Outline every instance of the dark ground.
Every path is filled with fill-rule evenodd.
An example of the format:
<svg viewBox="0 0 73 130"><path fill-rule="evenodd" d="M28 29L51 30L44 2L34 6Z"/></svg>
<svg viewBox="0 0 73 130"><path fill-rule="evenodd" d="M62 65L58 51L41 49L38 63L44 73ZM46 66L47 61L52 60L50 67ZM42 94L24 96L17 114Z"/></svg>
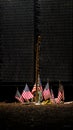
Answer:
<svg viewBox="0 0 73 130"><path fill-rule="evenodd" d="M16 103L6 103L2 102L1 104L0 102L0 128L1 126L0 130L20 130L24 129L25 130L29 128L34 129L34 128L37 129L43 129L41 128L45 129L54 128L57 130L62 129L60 130L65 129L72 129L73 127L73 103L69 104L63 104L55 105L51 104L45 105L27 105L14 102Z"/></svg>

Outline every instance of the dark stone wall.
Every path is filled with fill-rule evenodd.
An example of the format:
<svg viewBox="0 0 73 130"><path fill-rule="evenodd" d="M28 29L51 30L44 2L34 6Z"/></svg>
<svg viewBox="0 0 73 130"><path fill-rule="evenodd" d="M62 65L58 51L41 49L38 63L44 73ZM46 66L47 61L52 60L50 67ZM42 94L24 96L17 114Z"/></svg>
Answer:
<svg viewBox="0 0 73 130"><path fill-rule="evenodd" d="M41 0L40 3L40 27L39 25L41 32L41 37L40 54L40 72L42 80L44 81L48 79L52 80L71 81L72 81L72 0Z"/></svg>
<svg viewBox="0 0 73 130"><path fill-rule="evenodd" d="M42 81L47 81L47 79L53 80L72 81L72 1L66 0L61 1L55 0L44 0L36 1L39 3L35 7L37 7L36 13L35 14L34 12L34 1L32 0L30 2L25 0L25 1L21 0L21 1L17 0L9 1L5 0L1 0L0 5L1 6L0 13L1 22L0 24L1 32L0 30L1 36L0 40L1 48L0 57L1 75L0 80L3 82L19 82L17 81L24 82L32 82L34 81L35 69L35 62L34 58L35 58L34 52L35 48L34 43L35 43L34 38L35 33L34 31L40 30L41 39L40 52L40 73ZM34 20L34 13L36 17L40 21ZM35 24L34 25L34 21L39 23ZM37 25L37 29L35 30L36 27L33 27Z"/></svg>
<svg viewBox="0 0 73 130"><path fill-rule="evenodd" d="M39 32L41 36L40 53L40 71L41 81L43 84L43 88L48 80L52 81L51 82L51 85L54 91L56 97L57 96L58 82L59 80L63 81L65 92L65 100L72 100L73 98L72 89L73 91L72 75L73 71L72 70L72 0L37 0L37 2L35 2L39 7L35 6L38 8L34 9L34 1L34 0L0 0L0 82L0 101L4 101L8 102L15 101L15 98L14 98L17 87L18 87L21 93L23 91L26 82L28 83L30 90L32 89L34 81L35 75L35 53L34 55L35 50L35 46L34 44L36 43L35 38L38 34ZM38 23L36 23L37 21L38 19ZM33 15L36 14L36 16Z"/></svg>
<svg viewBox="0 0 73 130"><path fill-rule="evenodd" d="M1 10L0 8L1 14L1 18L0 16L1 22L0 26L1 28L1 36L0 40L1 46L2 55L1 60L2 60L1 67L1 76L0 78L2 82L33 82L34 80L34 18L34 5L33 0L29 1L30 0L14 0L10 1L6 0L1 0L0 2Z"/></svg>

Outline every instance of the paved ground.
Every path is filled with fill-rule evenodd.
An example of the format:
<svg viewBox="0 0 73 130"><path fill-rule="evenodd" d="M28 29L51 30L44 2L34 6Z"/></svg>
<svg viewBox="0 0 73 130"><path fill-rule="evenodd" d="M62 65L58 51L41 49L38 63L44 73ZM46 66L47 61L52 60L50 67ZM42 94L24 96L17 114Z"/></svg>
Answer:
<svg viewBox="0 0 73 130"><path fill-rule="evenodd" d="M42 129L42 128L47 130L47 129L51 128L55 128L57 130L62 129L60 130L65 129L72 129L73 127L73 103L69 104L64 104L54 105L50 104L46 105L32 105L34 104L26 105L18 103L0 103L0 130L4 129L5 130L20 130L24 129L25 130L30 128L32 129L36 128L34 129Z"/></svg>

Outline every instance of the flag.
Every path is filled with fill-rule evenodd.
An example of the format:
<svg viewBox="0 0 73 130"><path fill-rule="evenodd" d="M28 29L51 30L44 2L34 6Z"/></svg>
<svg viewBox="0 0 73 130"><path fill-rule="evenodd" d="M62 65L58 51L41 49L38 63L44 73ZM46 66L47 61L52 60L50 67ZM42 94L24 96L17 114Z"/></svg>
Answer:
<svg viewBox="0 0 73 130"><path fill-rule="evenodd" d="M60 82L59 84L59 88L58 92L61 92L62 94L62 99L64 102L65 97L64 94L64 88L62 84Z"/></svg>
<svg viewBox="0 0 73 130"><path fill-rule="evenodd" d="M42 84L37 84L37 89L41 91L42 93L43 91ZM36 92L36 82L33 87L31 92L33 93Z"/></svg>
<svg viewBox="0 0 73 130"><path fill-rule="evenodd" d="M40 103L43 99L43 89L40 77L40 75L38 75L38 93L39 97L38 100Z"/></svg>
<svg viewBox="0 0 73 130"><path fill-rule="evenodd" d="M22 93L22 98L23 96L24 100L28 100L33 98L33 94L31 93L27 84L26 84L24 89Z"/></svg>
<svg viewBox="0 0 73 130"><path fill-rule="evenodd" d="M59 82L59 86L58 93L61 92L62 96L63 97L61 97L64 102L65 97L64 96L64 88L61 82Z"/></svg>
<svg viewBox="0 0 73 130"><path fill-rule="evenodd" d="M62 94L59 90L58 96L59 97L55 98L55 101L57 104L61 102L62 96Z"/></svg>
<svg viewBox="0 0 73 130"><path fill-rule="evenodd" d="M55 100L56 103L61 103L59 102L64 101L64 97L65 99L64 94L64 89L62 84L60 82L59 84L58 95L56 99Z"/></svg>
<svg viewBox="0 0 73 130"><path fill-rule="evenodd" d="M43 89L41 81L39 75L38 77L38 82L37 86L38 90L41 90L39 91L43 92ZM33 93L36 92L36 82L33 87L31 92Z"/></svg>
<svg viewBox="0 0 73 130"><path fill-rule="evenodd" d="M24 102L23 98L18 89L18 87L15 95L15 100L16 98L19 102L23 103Z"/></svg>
<svg viewBox="0 0 73 130"><path fill-rule="evenodd" d="M36 82L33 87L31 92L33 93L36 92Z"/></svg>
<svg viewBox="0 0 73 130"><path fill-rule="evenodd" d="M48 81L43 91L43 96L45 100L49 99L51 95L49 87L49 84Z"/></svg>
<svg viewBox="0 0 73 130"><path fill-rule="evenodd" d="M54 99L54 94L52 88L51 91L51 97L49 98Z"/></svg>
<svg viewBox="0 0 73 130"><path fill-rule="evenodd" d="M38 100L41 101L43 100L43 95L42 91L43 93L42 84L40 87L38 83L37 85L37 90L36 87L36 83L35 83L32 89L32 91L31 91L34 97L35 98L36 98L36 90L38 95ZM34 100L35 100L36 99L34 99Z"/></svg>
<svg viewBox="0 0 73 130"><path fill-rule="evenodd" d="M32 91L31 91L35 98L36 94L36 90L37 91L39 99L41 102L43 99L43 89L42 85L39 74L38 77L38 82L36 86L36 82L34 85L32 89Z"/></svg>
<svg viewBox="0 0 73 130"><path fill-rule="evenodd" d="M51 88L51 93L50 102L54 104L55 102L54 94L52 89Z"/></svg>
<svg viewBox="0 0 73 130"><path fill-rule="evenodd" d="M39 88L43 93L43 89L40 77L40 75L38 75L38 84Z"/></svg>

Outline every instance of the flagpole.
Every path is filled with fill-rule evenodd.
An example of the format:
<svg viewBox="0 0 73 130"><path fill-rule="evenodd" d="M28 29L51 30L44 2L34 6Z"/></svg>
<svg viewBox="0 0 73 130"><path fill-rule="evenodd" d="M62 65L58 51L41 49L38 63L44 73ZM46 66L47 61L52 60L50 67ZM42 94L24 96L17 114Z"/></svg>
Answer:
<svg viewBox="0 0 73 130"><path fill-rule="evenodd" d="M39 57L40 47L40 37L41 39L40 34L37 39L36 50L36 97L35 101L38 102L38 86L39 88L38 84L39 86L38 76L40 76L39 61Z"/></svg>

